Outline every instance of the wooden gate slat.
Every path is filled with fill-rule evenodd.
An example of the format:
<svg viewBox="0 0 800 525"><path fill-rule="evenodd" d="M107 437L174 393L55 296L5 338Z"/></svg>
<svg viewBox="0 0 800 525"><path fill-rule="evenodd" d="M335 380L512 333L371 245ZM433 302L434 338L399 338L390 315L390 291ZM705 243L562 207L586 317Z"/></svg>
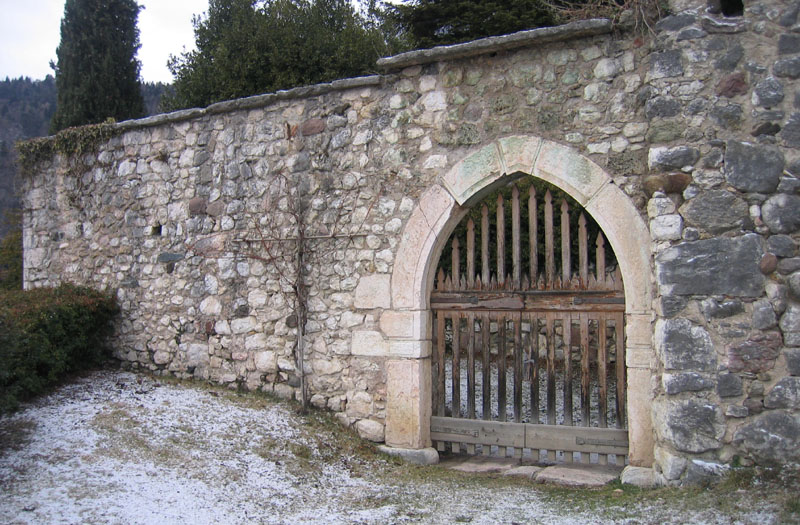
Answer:
<svg viewBox="0 0 800 525"><path fill-rule="evenodd" d="M458 238L456 237L452 240L451 251L451 274L454 285L452 289L457 290L462 290L460 275L460 244Z"/></svg>
<svg viewBox="0 0 800 525"><path fill-rule="evenodd" d="M529 269L530 273L529 277L531 288L535 287L538 279L538 217L536 197L536 193L535 189L532 185L529 189L528 211L529 217Z"/></svg>
<svg viewBox="0 0 800 525"><path fill-rule="evenodd" d="M522 421L523 387L523 358L521 317L520 313L515 313L512 318L514 325L514 420L518 423Z"/></svg>
<svg viewBox="0 0 800 525"><path fill-rule="evenodd" d="M469 289L474 289L475 281L475 228L474 221L470 218L467 224L467 285Z"/></svg>
<svg viewBox="0 0 800 525"><path fill-rule="evenodd" d="M489 253L489 239L490 233L489 229L488 206L484 204L481 210L481 275L483 284L488 284L490 280Z"/></svg>
<svg viewBox="0 0 800 525"><path fill-rule="evenodd" d="M590 362L591 350L589 344L589 319L587 313L583 312L579 315L580 325L581 373L581 426L589 426L591 415L591 393L590 370Z"/></svg>
<svg viewBox="0 0 800 525"><path fill-rule="evenodd" d="M451 411L453 417L461 417L460 407L461 409L461 355L461 317L458 312L451 316L453 340L452 347L453 354L452 363L452 407Z"/></svg>
<svg viewBox="0 0 800 525"><path fill-rule="evenodd" d="M507 416L506 411L507 400L506 381L506 368L507 344L506 337L506 316L502 312L497 318L498 328L497 332L498 336L498 350L496 359L496 363L498 372L498 417L500 421L506 421Z"/></svg>
<svg viewBox="0 0 800 525"><path fill-rule="evenodd" d="M552 196L549 190L545 193L545 212L544 216L545 220L545 264L546 282L548 289L552 287L555 280L555 276L554 239L553 210Z"/></svg>
<svg viewBox="0 0 800 525"><path fill-rule="evenodd" d="M539 403L540 399L539 388L539 325L538 316L534 313L530 313L531 332L530 349L530 388L531 394L530 417L530 422L535 423L539 423Z"/></svg>
<svg viewBox="0 0 800 525"><path fill-rule="evenodd" d="M503 283L505 279L505 227L504 202L502 194L499 194L497 199L496 220L496 269L497 273L496 275L498 283Z"/></svg>
<svg viewBox="0 0 800 525"><path fill-rule="evenodd" d="M438 311L436 316L437 324L437 402L437 415L441 416L445 416L445 404L446 400L445 389L445 317L443 312Z"/></svg>
<svg viewBox="0 0 800 525"><path fill-rule="evenodd" d="M561 248L562 270L562 282L566 288L568 283L571 279L570 231L569 222L569 208L566 199L563 199L561 206Z"/></svg>
<svg viewBox="0 0 800 525"><path fill-rule="evenodd" d="M581 285L581 288L586 289L588 282L588 237L586 223L586 219L584 213L581 213L579 220L579 269Z"/></svg>
<svg viewBox="0 0 800 525"><path fill-rule="evenodd" d="M512 189L512 279L515 288L519 289L521 278L521 259L520 206L520 197L518 188L515 184Z"/></svg>
<svg viewBox="0 0 800 525"><path fill-rule="evenodd" d="M491 419L491 384L490 361L490 320L488 314L484 313L481 318L482 355L482 411L483 419L487 420Z"/></svg>
<svg viewBox="0 0 800 525"><path fill-rule="evenodd" d="M467 316L468 343L467 352L468 350L467 387L467 417L470 419L475 419L475 315L470 312Z"/></svg>

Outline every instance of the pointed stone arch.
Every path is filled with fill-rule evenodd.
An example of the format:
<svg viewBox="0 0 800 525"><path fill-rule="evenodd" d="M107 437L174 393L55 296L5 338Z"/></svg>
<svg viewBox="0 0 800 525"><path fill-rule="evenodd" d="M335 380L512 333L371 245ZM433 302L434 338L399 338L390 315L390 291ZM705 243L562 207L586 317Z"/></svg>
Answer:
<svg viewBox="0 0 800 525"><path fill-rule="evenodd" d="M630 463L639 466L651 466L653 459L653 444L650 377L654 359L652 344L653 299L650 236L646 223L627 196L599 166L569 147L533 136L517 135L499 139L472 152L456 164L422 195L405 226L391 277L391 309L381 316L382 330L388 336L386 443L391 446L416 449L429 446L431 331L428 299L442 246L471 205L514 176L534 176L559 187L581 204L600 226L614 250L624 281L626 312L626 364L628 368L628 410Z"/></svg>

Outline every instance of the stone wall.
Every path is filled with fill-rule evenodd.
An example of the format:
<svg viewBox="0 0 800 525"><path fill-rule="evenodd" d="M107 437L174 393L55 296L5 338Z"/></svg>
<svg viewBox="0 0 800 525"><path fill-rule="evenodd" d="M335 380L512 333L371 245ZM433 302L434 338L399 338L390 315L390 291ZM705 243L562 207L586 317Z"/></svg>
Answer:
<svg viewBox="0 0 800 525"><path fill-rule="evenodd" d="M427 295L441 243L480 189L518 170L551 181L582 201L605 230L619 258L635 252L623 270L626 287L632 462L653 467L662 481L676 483L707 477L735 458L761 462L800 461L800 259L796 250L800 232L800 39L797 2L748 2L744 17L727 18L684 0L651 33L590 21L383 59L383 75L335 82L118 124L119 135L81 159L57 156L24 181L25 285L32 288L67 280L115 290L123 311L114 342L118 358L151 371L297 396L294 248L301 227L309 292L305 368L314 405L331 408L367 438L413 448L428 446L430 324Z"/></svg>

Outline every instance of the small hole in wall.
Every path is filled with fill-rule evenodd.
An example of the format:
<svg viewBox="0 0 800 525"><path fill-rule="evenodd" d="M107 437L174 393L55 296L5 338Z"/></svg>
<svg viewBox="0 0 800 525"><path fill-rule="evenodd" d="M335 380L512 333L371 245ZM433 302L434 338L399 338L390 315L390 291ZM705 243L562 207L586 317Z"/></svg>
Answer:
<svg viewBox="0 0 800 525"><path fill-rule="evenodd" d="M151 230L151 235L154 236L161 236L162 234L162 225L158 224L160 225L153 226Z"/></svg>
<svg viewBox="0 0 800 525"><path fill-rule="evenodd" d="M720 5L723 16L728 17L737 17L743 15L743 0L721 0Z"/></svg>

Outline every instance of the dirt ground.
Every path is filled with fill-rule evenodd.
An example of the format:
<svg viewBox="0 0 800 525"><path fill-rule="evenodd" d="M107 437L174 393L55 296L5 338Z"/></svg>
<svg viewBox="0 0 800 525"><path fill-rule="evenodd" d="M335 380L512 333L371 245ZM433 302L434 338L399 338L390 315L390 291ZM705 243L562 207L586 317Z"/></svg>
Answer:
<svg viewBox="0 0 800 525"><path fill-rule="evenodd" d="M107 369L85 375L0 420L0 524L67 524L90 523L139 524L323 524L466 523L485 524L682 523L737 524L766 524L798 521L797 486L766 486L754 475L740 476L713 488L644 490L616 484L597 490L559 488L535 484L526 479L461 473L439 467L416 467L382 455L322 412L299 416L296 406L262 396Z"/></svg>

